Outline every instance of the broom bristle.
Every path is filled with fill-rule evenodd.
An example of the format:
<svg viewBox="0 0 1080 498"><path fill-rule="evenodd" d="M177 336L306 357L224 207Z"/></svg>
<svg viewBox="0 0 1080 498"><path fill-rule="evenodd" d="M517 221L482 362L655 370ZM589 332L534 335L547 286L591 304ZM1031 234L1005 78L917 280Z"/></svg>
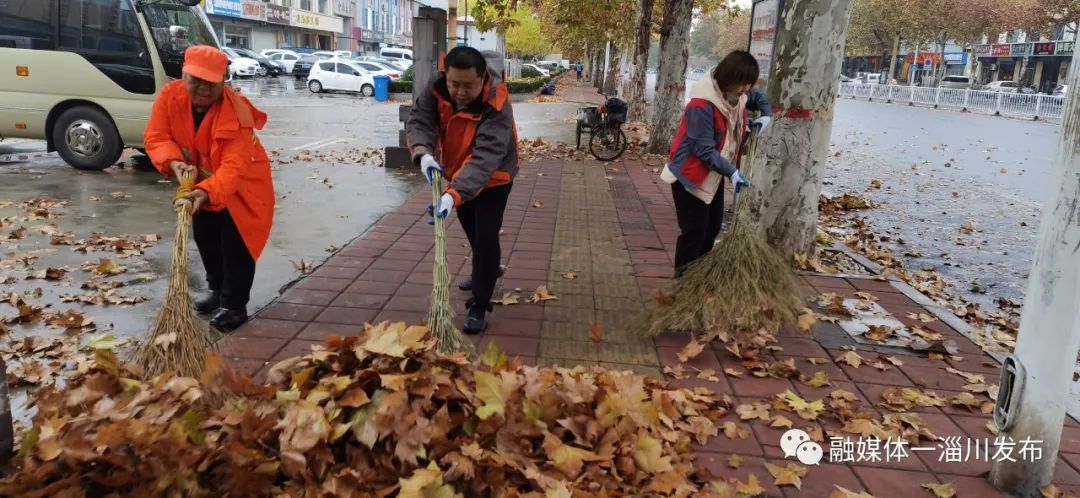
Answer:
<svg viewBox="0 0 1080 498"><path fill-rule="evenodd" d="M475 349L473 344L454 326L454 314L450 301L450 280L446 252L445 218L438 218L437 213L433 213L435 232L435 245L432 298L427 323L433 337L437 339L436 349L440 352L447 353L462 352L471 355ZM433 204L433 210L437 212L442 194L441 177L435 174L432 182Z"/></svg>
<svg viewBox="0 0 1080 498"><path fill-rule="evenodd" d="M635 331L641 337L653 337L668 331L686 331L703 334L708 339L734 340L739 346L762 347L765 340L783 324L794 321L800 302L791 267L754 229L745 195L737 199L731 231L723 236L711 251L688 266L684 273L675 283L668 305L661 305L648 311L645 319L640 322ZM749 154L754 155L753 139Z"/></svg>
<svg viewBox="0 0 1080 498"><path fill-rule="evenodd" d="M168 286L162 309L157 316L148 336L140 344L133 357L134 361L143 368L148 378L167 372L172 372L179 376L198 377L202 372L208 352L212 346L208 325L196 316L193 310L188 285L188 260L187 245L190 223L189 211L186 206L178 210L177 221Z"/></svg>

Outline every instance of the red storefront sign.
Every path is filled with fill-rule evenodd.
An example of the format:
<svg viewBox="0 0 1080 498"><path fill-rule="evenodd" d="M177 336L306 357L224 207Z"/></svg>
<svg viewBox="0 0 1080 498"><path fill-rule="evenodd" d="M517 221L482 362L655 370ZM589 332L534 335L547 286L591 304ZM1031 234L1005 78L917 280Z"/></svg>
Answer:
<svg viewBox="0 0 1080 498"><path fill-rule="evenodd" d="M991 56L996 57L1008 57L1010 54L1011 44L994 44L991 48Z"/></svg>
<svg viewBox="0 0 1080 498"><path fill-rule="evenodd" d="M929 62L934 65L941 65L942 57L940 53L932 52L921 52L916 55L911 53L907 54L904 61L908 64L916 63L917 64L925 64Z"/></svg>
<svg viewBox="0 0 1080 498"><path fill-rule="evenodd" d="M1054 55L1056 47L1056 44L1052 42L1045 42L1041 43L1035 43L1033 49L1033 55Z"/></svg>

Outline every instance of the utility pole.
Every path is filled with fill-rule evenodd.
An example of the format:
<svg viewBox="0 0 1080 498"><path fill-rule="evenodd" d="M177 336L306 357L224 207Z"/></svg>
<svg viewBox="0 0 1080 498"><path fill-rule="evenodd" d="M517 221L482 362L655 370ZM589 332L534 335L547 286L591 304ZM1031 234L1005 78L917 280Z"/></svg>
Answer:
<svg viewBox="0 0 1080 498"><path fill-rule="evenodd" d="M749 181L756 187L752 204L755 220L772 247L788 260L796 253L813 254L818 228L818 206L830 140L834 108L843 58L845 37L852 0L785 0L779 10L772 60L761 67L769 67L767 94L774 111L774 123L763 135L757 150L756 164L769 166L755 168ZM768 0L763 0L754 7L765 11ZM757 40L751 43L768 43Z"/></svg>
<svg viewBox="0 0 1080 498"><path fill-rule="evenodd" d="M1066 407L1080 343L1080 310L1077 305L1077 297L1080 293L1080 103L1077 99L1080 71L1070 64L1067 80L1069 87L1053 177L1056 189L1044 205L1034 261L1021 318L1019 334L1013 359L1022 366L1019 388L1006 410L1015 424L1001 431L1000 436L1014 440L1019 448L1024 440L1037 441L1042 450L1041 458L1032 461L1017 458L1013 461L995 461L990 476L991 483L1002 491L1021 497L1042 496L1039 489L1051 482L1057 461ZM1010 401L999 397L998 406L1002 407ZM1001 396L1005 395L1007 386L1001 385Z"/></svg>

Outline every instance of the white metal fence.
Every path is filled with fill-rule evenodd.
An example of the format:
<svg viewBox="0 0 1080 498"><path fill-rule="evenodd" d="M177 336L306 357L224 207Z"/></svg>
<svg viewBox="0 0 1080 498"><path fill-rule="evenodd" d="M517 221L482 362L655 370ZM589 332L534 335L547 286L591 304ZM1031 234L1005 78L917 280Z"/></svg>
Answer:
<svg viewBox="0 0 1080 498"><path fill-rule="evenodd" d="M925 106L936 108L1031 119L1059 121L1062 117L1064 97L1039 94L1017 94L975 90L850 83L840 83L839 96L885 102Z"/></svg>

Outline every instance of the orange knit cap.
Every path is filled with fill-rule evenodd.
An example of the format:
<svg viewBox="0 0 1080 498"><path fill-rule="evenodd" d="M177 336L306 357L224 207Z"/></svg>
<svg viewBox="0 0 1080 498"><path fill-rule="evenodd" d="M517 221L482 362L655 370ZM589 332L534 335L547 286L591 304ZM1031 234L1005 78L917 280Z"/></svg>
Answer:
<svg viewBox="0 0 1080 498"><path fill-rule="evenodd" d="M220 50L214 47L206 45L197 45L189 48L185 51L185 60L183 68L183 72L205 81L216 83L224 81L229 61L228 56Z"/></svg>

